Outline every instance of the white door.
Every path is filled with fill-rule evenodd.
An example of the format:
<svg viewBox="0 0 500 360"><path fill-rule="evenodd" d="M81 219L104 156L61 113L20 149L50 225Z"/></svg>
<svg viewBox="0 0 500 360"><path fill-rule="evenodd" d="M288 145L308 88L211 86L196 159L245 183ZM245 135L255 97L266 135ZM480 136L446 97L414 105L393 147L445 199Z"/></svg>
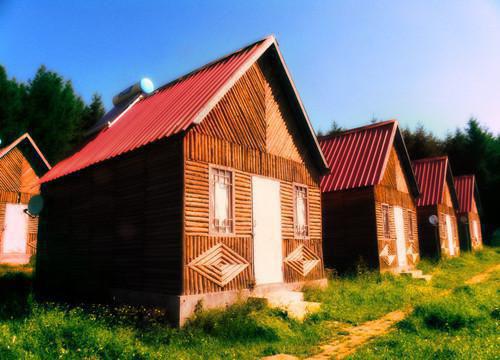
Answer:
<svg viewBox="0 0 500 360"><path fill-rule="evenodd" d="M406 267L407 265L406 250L406 246L405 231L403 213L403 209L395 206L394 209L394 215L396 234L396 243L397 247L398 263L399 267Z"/></svg>
<svg viewBox="0 0 500 360"><path fill-rule="evenodd" d="M257 285L262 284L283 283L282 258L281 213L280 196L280 182L260 177L254 176L252 180L253 206L254 262L255 280Z"/></svg>
<svg viewBox="0 0 500 360"><path fill-rule="evenodd" d="M479 241L479 236L478 225L476 220L473 220L472 224L473 224L474 241L477 242Z"/></svg>
<svg viewBox="0 0 500 360"><path fill-rule="evenodd" d="M27 220L28 222L27 214L23 212L27 206L20 204L7 204L6 207L3 240L3 254L26 254L27 244Z"/></svg>
<svg viewBox="0 0 500 360"><path fill-rule="evenodd" d="M446 226L447 232L447 236L449 251L450 256L454 256L455 254L455 250L453 238L452 224L450 215L447 214L445 217Z"/></svg>

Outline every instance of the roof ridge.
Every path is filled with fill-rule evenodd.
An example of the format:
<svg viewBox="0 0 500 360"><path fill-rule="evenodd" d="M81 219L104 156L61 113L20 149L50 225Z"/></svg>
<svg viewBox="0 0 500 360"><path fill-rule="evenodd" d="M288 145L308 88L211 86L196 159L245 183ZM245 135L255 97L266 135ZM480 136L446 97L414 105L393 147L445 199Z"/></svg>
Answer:
<svg viewBox="0 0 500 360"><path fill-rule="evenodd" d="M475 175L473 174L462 174L464 175L460 175L454 176L454 179L462 178L471 177L475 179Z"/></svg>
<svg viewBox="0 0 500 360"><path fill-rule="evenodd" d="M189 72L182 75L168 82L154 90L152 93L143 98L146 99L160 92L165 89L170 87L183 80L203 70L208 68L229 58L233 56L249 49L256 45L272 39L274 41L276 41L274 35L272 34L260 39L261 40L254 41L236 50L232 51L201 66L194 69Z"/></svg>
<svg viewBox="0 0 500 360"><path fill-rule="evenodd" d="M442 155L444 156L437 156L424 158L416 159L412 160L412 163L423 163L437 161L446 160L444 161L449 161L449 159L447 155Z"/></svg>
<svg viewBox="0 0 500 360"><path fill-rule="evenodd" d="M367 130L392 124L398 124L398 121L395 119L389 119L391 120L387 120L354 128L348 129L344 131L334 134L321 136L317 136L318 140L329 140L337 137L344 136L349 134Z"/></svg>

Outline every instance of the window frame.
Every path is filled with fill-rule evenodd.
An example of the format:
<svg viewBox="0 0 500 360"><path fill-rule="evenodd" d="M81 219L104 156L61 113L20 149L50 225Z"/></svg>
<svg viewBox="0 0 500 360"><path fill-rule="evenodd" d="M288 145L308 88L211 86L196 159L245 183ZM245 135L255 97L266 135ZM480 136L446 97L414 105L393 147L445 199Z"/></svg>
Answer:
<svg viewBox="0 0 500 360"><path fill-rule="evenodd" d="M390 212L391 206L388 204L383 203L382 205L381 203L382 223L382 234L385 239L391 239L390 222ZM388 210L387 211L386 213L387 215L387 222L384 216L384 209ZM386 227L387 224L387 229Z"/></svg>
<svg viewBox="0 0 500 360"><path fill-rule="evenodd" d="M236 232L235 207L235 170L231 168L223 166L209 164L209 175L209 215L208 219L209 223L209 235L214 236L235 236ZM214 225L215 207L214 180L213 182L214 171L224 171L230 173L231 179L230 202L230 212L231 228L229 232L221 232L217 230Z"/></svg>
<svg viewBox="0 0 500 360"><path fill-rule="evenodd" d="M293 199L293 228L294 238L297 239L306 240L310 238L310 216L309 212L310 210L309 193L309 189L307 185L299 183L292 183ZM306 197L306 234L304 235L298 234L297 229L297 189L299 188L305 189Z"/></svg>
<svg viewBox="0 0 500 360"><path fill-rule="evenodd" d="M416 219L416 215L415 211L411 210L412 209L407 209L408 219L408 234L413 242L414 238L415 238L415 229L413 219Z"/></svg>

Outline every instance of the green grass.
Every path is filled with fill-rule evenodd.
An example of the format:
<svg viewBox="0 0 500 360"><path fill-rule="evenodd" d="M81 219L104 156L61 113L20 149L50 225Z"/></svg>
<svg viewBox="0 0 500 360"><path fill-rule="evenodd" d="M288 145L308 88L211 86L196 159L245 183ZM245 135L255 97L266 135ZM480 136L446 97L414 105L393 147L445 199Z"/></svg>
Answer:
<svg viewBox="0 0 500 360"><path fill-rule="evenodd" d="M454 289L450 295L435 299L431 299L418 305L410 316L398 324L397 330L369 344L357 352L351 359L395 359L400 358L423 359L498 359L500 352L499 333L500 308L498 282L498 276L493 276L483 283L469 286L461 286Z"/></svg>
<svg viewBox="0 0 500 360"><path fill-rule="evenodd" d="M397 332L403 334L409 343L399 344L397 337L387 339L385 345L380 345L386 358L396 357L408 347L427 344L431 350L434 343L443 354L455 354L443 337L463 336L467 343L461 352L471 355L480 346L486 354L491 354L491 332L499 316L498 304L493 306L491 300L498 297L492 284L488 290L480 286L463 287L464 280L500 261L500 256L497 251L488 248L479 254L466 254L461 258L437 263L423 262L421 268L434 271L436 277L430 284L405 278L362 271L356 276L331 279L326 290L306 289L306 299L323 302L322 310L301 323L289 318L285 311L268 308L262 301L250 301L232 306L226 310L202 311L182 329L171 328L165 322L162 310L148 308L96 306L70 307L60 304L36 303L31 296L31 278L24 268L16 272L14 268L0 274L0 359L44 359L48 358L121 359L210 359L233 358L251 359L278 353L285 353L303 356L316 352L320 343L328 338L345 335L343 323L357 323L377 318L390 311L409 306L417 306L414 314L401 324ZM438 295L445 289L459 288L450 295L454 300L449 302ZM372 358L379 355L374 348L366 347L362 354ZM481 335L485 340L477 339Z"/></svg>

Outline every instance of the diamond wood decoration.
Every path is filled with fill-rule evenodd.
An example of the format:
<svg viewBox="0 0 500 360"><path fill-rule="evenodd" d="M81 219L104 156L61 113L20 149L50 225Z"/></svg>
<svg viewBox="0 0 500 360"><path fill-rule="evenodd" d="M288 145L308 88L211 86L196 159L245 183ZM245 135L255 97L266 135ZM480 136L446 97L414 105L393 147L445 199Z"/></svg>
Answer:
<svg viewBox="0 0 500 360"><path fill-rule="evenodd" d="M411 244L408 246L407 253L406 251L407 256L412 262L414 265L416 262L418 257L418 253L414 251L414 246L415 245Z"/></svg>
<svg viewBox="0 0 500 360"><path fill-rule="evenodd" d="M316 266L320 263L320 258L313 252L309 249L303 245L300 245L292 252L285 258L285 263L292 269L301 275L306 276Z"/></svg>
<svg viewBox="0 0 500 360"><path fill-rule="evenodd" d="M249 266L249 262L223 243L219 243L200 255L188 264L188 267L195 271L204 277L222 287L223 287L237 276Z"/></svg>
<svg viewBox="0 0 500 360"><path fill-rule="evenodd" d="M387 243L382 250L379 255L382 260L388 265L392 265L396 257L395 255L390 255L389 252L389 246Z"/></svg>

